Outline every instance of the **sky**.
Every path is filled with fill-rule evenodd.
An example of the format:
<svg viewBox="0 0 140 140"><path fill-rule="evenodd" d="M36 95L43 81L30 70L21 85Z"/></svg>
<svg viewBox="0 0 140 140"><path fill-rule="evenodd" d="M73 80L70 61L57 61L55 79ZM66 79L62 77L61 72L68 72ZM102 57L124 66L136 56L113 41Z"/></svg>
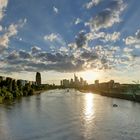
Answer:
<svg viewBox="0 0 140 140"><path fill-rule="evenodd" d="M140 1L132 0L74 0L19 0L0 0L0 75L5 76L9 76L18 79L35 80L36 71L41 72L43 83L52 83L59 84L61 79L67 78L68 79L73 78L74 72L88 81L88 83L92 83L98 78L101 82L113 79L118 82L125 83L130 83L139 80L140 70L140 23L139 23L140 7L139 9Z"/></svg>

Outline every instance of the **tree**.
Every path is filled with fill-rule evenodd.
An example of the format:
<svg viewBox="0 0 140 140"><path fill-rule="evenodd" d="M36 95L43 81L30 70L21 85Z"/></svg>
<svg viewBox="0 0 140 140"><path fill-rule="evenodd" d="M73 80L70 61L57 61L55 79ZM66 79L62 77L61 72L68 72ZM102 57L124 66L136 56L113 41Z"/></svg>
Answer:
<svg viewBox="0 0 140 140"><path fill-rule="evenodd" d="M23 86L22 85L21 80L17 80L17 85L19 90L22 91Z"/></svg>
<svg viewBox="0 0 140 140"><path fill-rule="evenodd" d="M139 81L133 81L134 84L131 85L131 89L133 96L134 99L136 99L136 93L140 90L140 86Z"/></svg>

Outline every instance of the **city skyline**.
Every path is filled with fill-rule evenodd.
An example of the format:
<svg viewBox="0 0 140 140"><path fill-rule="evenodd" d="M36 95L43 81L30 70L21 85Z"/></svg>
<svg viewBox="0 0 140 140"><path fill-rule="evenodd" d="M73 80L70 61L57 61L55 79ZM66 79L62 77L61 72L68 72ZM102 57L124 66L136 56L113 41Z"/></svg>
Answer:
<svg viewBox="0 0 140 140"><path fill-rule="evenodd" d="M81 77L91 84L97 79L102 82L112 79L121 83L130 83L139 80L140 68L140 26L139 22L135 22L139 19L140 10L139 7L140 1L136 3L135 1L131 0L90 0L85 2L81 0L74 1L68 0L67 1L63 0L58 1L46 0L39 1L35 0L26 0L22 1L14 0L0 0L0 75L10 77L17 79L34 80L36 71L41 72L42 78L42 83L59 84L61 79L70 79L75 72L78 77Z"/></svg>
<svg viewBox="0 0 140 140"><path fill-rule="evenodd" d="M24 78L22 78L24 79L14 78L10 76L8 77L4 76L0 75L0 78L4 80L6 80L8 78L8 79L12 79L16 81L21 81L21 82L24 86L27 83L29 83L40 86L43 85L50 85L53 84L51 85L63 86L65 87L65 82L67 86L66 87L75 87L76 85L79 86L84 86L96 84L95 85L98 83L105 84L113 81L113 82L115 81L116 82L114 79L104 80L106 81L101 81L98 79L96 79L90 83L87 81L89 80L87 80L80 76L80 77L74 73L72 78L71 76L68 80L68 78L66 79L65 77L65 80L62 76L61 78L58 83L59 84L55 84L55 82L53 82L50 84L49 81L45 82L42 81L43 76L42 75L40 72L36 72L33 79L32 80L28 80ZM115 84L125 84L129 85L129 83L120 83L118 80L117 83ZM139 83L139 79L138 81L132 81L132 83L130 84Z"/></svg>

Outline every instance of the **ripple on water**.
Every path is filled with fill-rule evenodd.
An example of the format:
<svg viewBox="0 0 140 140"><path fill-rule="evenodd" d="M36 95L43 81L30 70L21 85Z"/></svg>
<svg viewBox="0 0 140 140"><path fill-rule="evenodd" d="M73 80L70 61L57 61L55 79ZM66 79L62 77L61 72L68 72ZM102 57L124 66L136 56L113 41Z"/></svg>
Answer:
<svg viewBox="0 0 140 140"><path fill-rule="evenodd" d="M88 93L82 93L78 91L70 89L68 93L67 90L54 90L52 91L48 91L36 96L32 96L28 98L23 98L13 103L2 105L0 105L0 140L47 140L108 140L125 140L123 139L132 140L140 140L140 118L139 120L140 112L140 104L122 100L118 99L109 98L94 94ZM119 104L119 108L113 108L111 104Z"/></svg>

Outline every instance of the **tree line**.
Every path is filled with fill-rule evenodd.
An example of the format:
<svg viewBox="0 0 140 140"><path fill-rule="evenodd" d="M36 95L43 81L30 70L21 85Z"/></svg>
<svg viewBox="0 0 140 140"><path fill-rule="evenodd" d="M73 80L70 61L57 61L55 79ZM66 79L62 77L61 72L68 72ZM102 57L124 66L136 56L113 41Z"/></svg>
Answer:
<svg viewBox="0 0 140 140"><path fill-rule="evenodd" d="M31 85L30 83L26 83L23 87L21 80L17 80L17 81L14 79L10 78L6 78L6 80L1 80L0 83L0 101L1 103L3 99L4 100L11 99L9 100L22 96L26 96L33 95L34 93L34 89L36 89L35 85Z"/></svg>

